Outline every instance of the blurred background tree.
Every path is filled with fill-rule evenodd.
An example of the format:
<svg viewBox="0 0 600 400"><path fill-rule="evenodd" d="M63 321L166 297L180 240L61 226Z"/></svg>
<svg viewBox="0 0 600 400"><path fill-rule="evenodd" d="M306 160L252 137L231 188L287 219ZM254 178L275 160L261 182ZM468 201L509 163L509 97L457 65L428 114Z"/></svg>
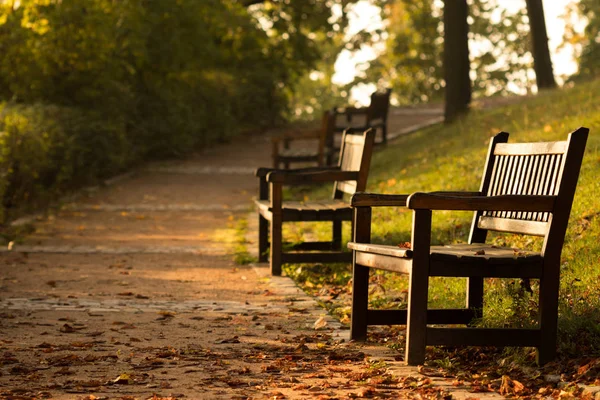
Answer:
<svg viewBox="0 0 600 400"><path fill-rule="evenodd" d="M279 0L248 2L233 0L179 0L173 1L131 0L0 0L0 109L0 174L7 185L0 185L3 208L7 208L50 197L69 188L117 173L144 159L180 155L239 134L259 131L291 118L301 102L312 102L311 95L298 96L312 73L321 68L325 71L335 59L348 25L346 15L350 6L359 0L321 0L294 2ZM331 98L327 80L318 80L314 89L324 99Z"/></svg>
<svg viewBox="0 0 600 400"><path fill-rule="evenodd" d="M574 46L576 53L576 59L578 66L578 70L570 79L571 82L583 81L595 78L600 74L600 1L596 0L580 0L570 2L565 16L566 26L563 46Z"/></svg>

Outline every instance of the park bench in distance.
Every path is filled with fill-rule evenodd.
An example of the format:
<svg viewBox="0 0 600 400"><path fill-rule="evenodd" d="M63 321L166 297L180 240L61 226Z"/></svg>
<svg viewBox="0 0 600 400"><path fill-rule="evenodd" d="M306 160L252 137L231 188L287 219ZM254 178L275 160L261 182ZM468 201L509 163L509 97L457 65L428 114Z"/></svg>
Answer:
<svg viewBox="0 0 600 400"><path fill-rule="evenodd" d="M355 214L353 242L347 244L354 252L351 339L365 339L368 325L407 325L406 361L410 366L424 363L426 345L520 346L537 348L538 363L543 364L553 359L556 353L557 321L561 252L588 134L588 128L580 128L570 134L566 141L533 143L506 143L509 135L503 131L492 138L479 192L440 192L405 195L356 193L352 199ZM483 278L504 278L539 279L539 325L536 329L432 327L428 324L469 324L482 315L484 290ZM412 240L410 248L370 244L371 208L380 206L408 207L413 210ZM408 310L368 310L368 284L370 267L409 275ZM432 210L475 210L468 244L434 246L430 244ZM467 277L467 296L465 309L427 309L429 276ZM487 231L496 231L544 237L542 252L502 248L485 244Z"/></svg>
<svg viewBox="0 0 600 400"><path fill-rule="evenodd" d="M281 263L312 263L351 262L352 253L343 252L341 246L343 221L352 221L353 211L348 200L343 198L365 189L367 181L374 138L374 130L369 130L361 134L344 134L338 164L334 167L318 167L284 170L276 170L268 168L259 168L255 175L260 178L259 197L256 201L259 217L259 262L266 262L266 249L270 249L270 266L272 275L281 275ZM332 221L332 242L309 242L290 244L282 242L282 223L295 221ZM282 186L287 185L304 185L325 182L334 182L332 200L310 201L287 201L282 198Z"/></svg>
<svg viewBox="0 0 600 400"><path fill-rule="evenodd" d="M381 140L377 139L378 135L376 133L376 144L387 144L387 121L390 101L391 89L387 89L384 91L376 91L371 94L370 105L367 107L354 107L334 108L335 124L334 133L340 133L346 131L350 133L362 132L370 128L381 131ZM332 148L335 148L335 135L331 135L330 141L325 144ZM360 122L355 122L358 117Z"/></svg>
<svg viewBox="0 0 600 400"><path fill-rule="evenodd" d="M314 163L318 166L328 165L332 164L333 149L331 144L332 142L335 119L333 112L329 110L323 113L321 127L315 131L304 133L297 132L293 133L289 133L272 139L272 152L273 168L279 168L282 164L284 169L289 169L292 163ZM306 147L306 143L301 146L292 146L292 142L306 142L311 142L312 146Z"/></svg>

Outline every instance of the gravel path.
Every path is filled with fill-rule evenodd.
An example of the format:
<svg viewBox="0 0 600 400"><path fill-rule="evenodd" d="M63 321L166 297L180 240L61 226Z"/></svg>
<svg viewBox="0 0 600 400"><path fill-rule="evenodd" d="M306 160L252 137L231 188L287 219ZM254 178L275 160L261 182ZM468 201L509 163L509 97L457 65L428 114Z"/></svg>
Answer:
<svg viewBox="0 0 600 400"><path fill-rule="evenodd" d="M270 166L270 151L268 134L209 149L188 159L150 164L104 187L88 191L53 214L33 221L37 231L22 241L0 250L0 398L109 399L149 399L172 398L205 399L386 398L437 396L451 390L455 399L469 396L438 377L434 383L412 369L398 366L391 350L348 343L346 331L285 277L270 278L267 265L236 266L233 257L237 224L252 214L252 199L258 187L252 172L257 166ZM389 136L398 136L440 119L439 111L408 112L392 110ZM386 360L386 368L379 368L373 360Z"/></svg>

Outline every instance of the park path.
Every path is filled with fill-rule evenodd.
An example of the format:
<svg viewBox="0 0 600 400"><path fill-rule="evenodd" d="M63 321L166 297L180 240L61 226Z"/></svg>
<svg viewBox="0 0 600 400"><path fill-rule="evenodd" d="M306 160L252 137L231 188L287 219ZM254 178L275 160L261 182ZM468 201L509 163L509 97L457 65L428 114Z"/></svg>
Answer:
<svg viewBox="0 0 600 400"><path fill-rule="evenodd" d="M242 222L251 214L257 182L252 173L257 166L270 166L269 134L246 137L234 143L213 147L185 160L151 163L100 187L84 191L47 216L34 219L35 232L0 252L0 398L111 399L185 398L193 399L336 398L377 395L381 398L398 398L402 385L385 384L386 371L366 367L365 354L394 362L394 353L387 349L367 347L345 341L347 333L286 277L269 278L267 265L237 265L232 258ZM440 120L439 109L394 110L390 114L390 137L394 137ZM417 372L404 368L402 380Z"/></svg>

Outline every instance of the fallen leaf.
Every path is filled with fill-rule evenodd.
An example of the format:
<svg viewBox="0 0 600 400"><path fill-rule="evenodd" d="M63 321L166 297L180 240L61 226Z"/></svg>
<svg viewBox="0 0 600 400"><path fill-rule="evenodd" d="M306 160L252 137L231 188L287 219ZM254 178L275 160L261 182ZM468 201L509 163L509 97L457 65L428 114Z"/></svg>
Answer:
<svg viewBox="0 0 600 400"><path fill-rule="evenodd" d="M326 317L320 316L314 323L314 329L317 330L324 328L326 325L327 327L327 322L325 318Z"/></svg>
<svg viewBox="0 0 600 400"><path fill-rule="evenodd" d="M122 374L117 377L117 378L112 381L113 384L132 384L133 382L133 380L129 374L125 373Z"/></svg>

